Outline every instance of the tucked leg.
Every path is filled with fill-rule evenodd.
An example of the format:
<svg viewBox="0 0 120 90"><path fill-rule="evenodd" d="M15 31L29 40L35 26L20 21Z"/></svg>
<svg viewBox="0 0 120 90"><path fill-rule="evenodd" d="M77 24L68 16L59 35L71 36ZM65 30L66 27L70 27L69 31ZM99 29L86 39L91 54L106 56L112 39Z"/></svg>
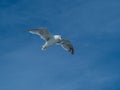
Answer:
<svg viewBox="0 0 120 90"><path fill-rule="evenodd" d="M42 50L46 50L47 47L44 45L42 46Z"/></svg>

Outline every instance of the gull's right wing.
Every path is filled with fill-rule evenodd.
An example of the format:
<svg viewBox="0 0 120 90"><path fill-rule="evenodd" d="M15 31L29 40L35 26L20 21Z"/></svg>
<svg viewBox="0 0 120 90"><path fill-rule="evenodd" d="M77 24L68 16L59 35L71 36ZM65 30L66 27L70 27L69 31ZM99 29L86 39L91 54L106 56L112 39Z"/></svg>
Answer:
<svg viewBox="0 0 120 90"><path fill-rule="evenodd" d="M74 54L74 50L73 46L69 40L62 39L60 43L60 44L64 49L68 51L72 54Z"/></svg>

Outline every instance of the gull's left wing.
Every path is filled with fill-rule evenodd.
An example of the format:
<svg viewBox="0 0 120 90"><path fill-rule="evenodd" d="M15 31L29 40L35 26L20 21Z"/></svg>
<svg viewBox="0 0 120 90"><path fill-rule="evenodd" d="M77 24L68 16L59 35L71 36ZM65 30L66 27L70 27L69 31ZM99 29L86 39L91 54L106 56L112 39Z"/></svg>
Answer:
<svg viewBox="0 0 120 90"><path fill-rule="evenodd" d="M30 33L39 35L40 37L46 41L47 41L51 38L53 38L53 35L49 33L47 28L40 28L36 29L32 29L27 31L30 32Z"/></svg>
<svg viewBox="0 0 120 90"><path fill-rule="evenodd" d="M70 41L64 39L63 38L59 44L64 48L64 49L68 51L72 54L74 54L74 50L73 46Z"/></svg>

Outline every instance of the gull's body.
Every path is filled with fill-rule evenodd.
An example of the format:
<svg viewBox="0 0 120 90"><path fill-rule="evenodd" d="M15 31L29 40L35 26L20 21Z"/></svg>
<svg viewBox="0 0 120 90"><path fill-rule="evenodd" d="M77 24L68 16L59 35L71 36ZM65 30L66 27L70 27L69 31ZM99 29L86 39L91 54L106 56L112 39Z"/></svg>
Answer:
<svg viewBox="0 0 120 90"><path fill-rule="evenodd" d="M44 50L50 46L51 46L59 42L61 38L59 35L55 35L52 37L47 41L45 41L47 42L43 45L42 50Z"/></svg>
<svg viewBox="0 0 120 90"><path fill-rule="evenodd" d="M72 53L70 54L74 54L74 50L72 44L70 43L71 42L60 37L62 36L59 35L53 35L49 33L47 28L38 28L40 29L36 29L28 30L29 33L30 31L30 33L39 35L40 37L46 41L44 45L42 46L42 50L45 50L49 47L55 44L59 44L60 45L66 50L70 52Z"/></svg>

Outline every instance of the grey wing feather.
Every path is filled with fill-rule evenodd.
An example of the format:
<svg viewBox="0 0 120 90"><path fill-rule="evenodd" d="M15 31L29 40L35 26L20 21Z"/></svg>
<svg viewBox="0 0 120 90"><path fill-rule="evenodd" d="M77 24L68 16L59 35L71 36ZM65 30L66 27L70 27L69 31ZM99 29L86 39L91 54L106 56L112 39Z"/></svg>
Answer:
<svg viewBox="0 0 120 90"><path fill-rule="evenodd" d="M74 50L73 46L70 41L63 39L62 39L60 43L63 48L68 51L72 53L70 54L74 54Z"/></svg>
<svg viewBox="0 0 120 90"><path fill-rule="evenodd" d="M37 29L28 30L29 33L30 31L30 33L39 35L40 37L46 41L47 41L51 38L54 37L49 33L47 28L39 28Z"/></svg>

